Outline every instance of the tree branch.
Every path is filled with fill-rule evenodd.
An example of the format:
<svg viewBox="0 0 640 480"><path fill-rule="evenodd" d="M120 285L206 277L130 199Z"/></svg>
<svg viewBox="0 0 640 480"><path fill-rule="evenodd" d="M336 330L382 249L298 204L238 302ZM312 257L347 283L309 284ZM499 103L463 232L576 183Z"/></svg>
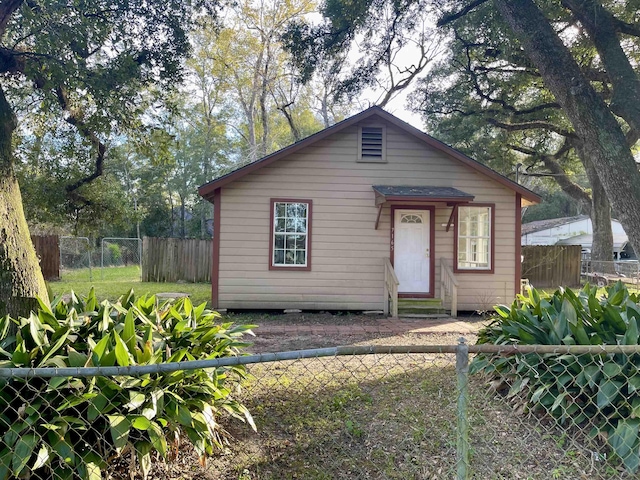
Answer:
<svg viewBox="0 0 640 480"><path fill-rule="evenodd" d="M96 152L95 165L95 170L89 175L73 183L66 186L66 192L72 193L82 186L91 182L102 175L106 150L106 146L100 140L93 130L84 122L81 112L72 108L70 104L66 90L60 86L55 91L60 106L67 114L65 121L76 128L82 137L89 141ZM73 197L77 197L77 192Z"/></svg>
<svg viewBox="0 0 640 480"><path fill-rule="evenodd" d="M570 179L560 164L559 159L565 156L573 148L573 144L569 141L565 141L563 145L559 148L557 152L551 155L542 153L530 148L517 145L509 144L508 147L513 150L530 156L541 161L556 181L563 191L573 198L581 203L587 212L591 211L592 204L591 195L579 185Z"/></svg>
<svg viewBox="0 0 640 480"><path fill-rule="evenodd" d="M15 12L23 3L24 0L5 0L0 3L0 39L3 38L6 31L6 27L11 17Z"/></svg>
<svg viewBox="0 0 640 480"><path fill-rule="evenodd" d="M509 123L500 121L492 117L493 118L486 118L488 123L504 130L511 131L519 131L533 129L545 129L556 133L567 138L578 139L577 135L573 132L563 129L556 125L542 121L534 121L518 123Z"/></svg>
<svg viewBox="0 0 640 480"><path fill-rule="evenodd" d="M455 12L451 12L444 14L438 21L436 26L440 27L444 26L464 16L477 7L481 5L488 0L474 0L468 5L464 7L460 10Z"/></svg>

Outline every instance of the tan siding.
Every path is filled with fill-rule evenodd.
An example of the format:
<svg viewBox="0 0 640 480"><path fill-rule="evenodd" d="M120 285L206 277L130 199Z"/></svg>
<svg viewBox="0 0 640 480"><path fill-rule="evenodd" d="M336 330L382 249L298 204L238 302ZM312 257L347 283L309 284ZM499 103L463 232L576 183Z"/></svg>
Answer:
<svg viewBox="0 0 640 480"><path fill-rule="evenodd" d="M496 262L494 274L459 274L459 310L485 308L487 303L510 302L514 288L515 223L514 210L515 195L512 191L424 144L396 127L387 124L387 164L356 163L357 127L353 126L223 187L221 206L220 257L220 308L383 309L383 259L390 255L390 207L384 205L378 230L374 229L377 216L372 185L409 185L452 186L476 196L475 201L495 203ZM312 200L312 271L269 271L269 219L271 198L299 198ZM445 231L452 207L437 203L435 215L435 245L431 260L435 262L435 296L439 295L439 258L444 257L453 262L454 229Z"/></svg>

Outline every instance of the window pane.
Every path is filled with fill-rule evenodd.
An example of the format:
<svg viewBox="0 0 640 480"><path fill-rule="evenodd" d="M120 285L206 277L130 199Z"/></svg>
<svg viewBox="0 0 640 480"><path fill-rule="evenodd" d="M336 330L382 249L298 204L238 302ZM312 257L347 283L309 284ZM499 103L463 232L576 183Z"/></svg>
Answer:
<svg viewBox="0 0 640 480"><path fill-rule="evenodd" d="M304 251L297 251L296 254L296 264L300 265L304 265L306 262L306 252Z"/></svg>
<svg viewBox="0 0 640 480"><path fill-rule="evenodd" d="M282 203L276 203L276 217L285 217L286 208L286 204Z"/></svg>
<svg viewBox="0 0 640 480"><path fill-rule="evenodd" d="M302 250L306 248L306 236L302 235L299 235L295 236L295 245L297 250Z"/></svg>
<svg viewBox="0 0 640 480"><path fill-rule="evenodd" d="M283 264L284 262L284 251L282 250L275 250L274 253L274 265Z"/></svg>
<svg viewBox="0 0 640 480"><path fill-rule="evenodd" d="M287 205L287 217L306 217L306 213L307 205L302 203L292 203Z"/></svg>
<svg viewBox="0 0 640 480"><path fill-rule="evenodd" d="M277 219L276 222L275 231L278 232L284 232L285 230L285 219Z"/></svg>
<svg viewBox="0 0 640 480"><path fill-rule="evenodd" d="M297 220L294 218L289 218L289 216L286 220L286 232L295 232L296 230L296 226Z"/></svg>
<svg viewBox="0 0 640 480"><path fill-rule="evenodd" d="M296 220L296 232L301 233L306 233L306 219L302 218Z"/></svg>
<svg viewBox="0 0 640 480"><path fill-rule="evenodd" d="M288 250L294 250L295 248L295 242L296 236L294 235L286 235L286 237L285 248Z"/></svg>
<svg viewBox="0 0 640 480"><path fill-rule="evenodd" d="M468 229L466 219L465 220L461 220L459 224L459 235L467 236Z"/></svg>
<svg viewBox="0 0 640 480"><path fill-rule="evenodd" d="M283 262L287 265L294 264L295 262L295 256L293 251L285 251L285 262Z"/></svg>
<svg viewBox="0 0 640 480"><path fill-rule="evenodd" d="M278 249L282 249L284 248L285 236L283 235L276 235L275 238L275 248Z"/></svg>

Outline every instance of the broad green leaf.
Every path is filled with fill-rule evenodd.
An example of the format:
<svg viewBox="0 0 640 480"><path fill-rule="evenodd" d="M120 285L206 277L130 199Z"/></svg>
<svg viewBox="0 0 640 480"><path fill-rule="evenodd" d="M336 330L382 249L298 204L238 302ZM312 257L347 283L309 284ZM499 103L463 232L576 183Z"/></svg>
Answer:
<svg viewBox="0 0 640 480"><path fill-rule="evenodd" d="M136 416L131 419L131 417L129 417L131 420L131 426L136 429L141 430L147 430L149 429L151 424L150 420L145 417L140 415L141 416Z"/></svg>
<svg viewBox="0 0 640 480"><path fill-rule="evenodd" d="M636 391L640 391L640 375L634 375L629 377L627 381L628 383L628 387L629 393L633 393Z"/></svg>
<svg viewBox="0 0 640 480"><path fill-rule="evenodd" d="M11 471L11 462L13 455L12 449L6 448L0 452L0 480L7 480Z"/></svg>
<svg viewBox="0 0 640 480"><path fill-rule="evenodd" d="M146 479L151 469L151 453L153 449L152 445L148 442L144 441L136 442L135 447L138 459L138 462L143 479L144 480Z"/></svg>
<svg viewBox="0 0 640 480"><path fill-rule="evenodd" d="M610 362L603 364L602 370L605 377L610 377L608 378L614 377L618 375L622 372L622 366L616 363Z"/></svg>
<svg viewBox="0 0 640 480"><path fill-rule="evenodd" d="M586 365L583 371L586 378L589 386L593 388L597 383L601 377L602 373L599 366L595 365Z"/></svg>
<svg viewBox="0 0 640 480"><path fill-rule="evenodd" d="M624 345L638 345L638 336L639 336L637 320L635 318L631 318L628 323L627 330L624 336Z"/></svg>
<svg viewBox="0 0 640 480"><path fill-rule="evenodd" d="M118 334L116 330L113 330L113 335L115 343L115 354L118 365L126 367L132 365L129 357L129 352L125 344L122 340Z"/></svg>
<svg viewBox="0 0 640 480"><path fill-rule="evenodd" d="M191 316L191 314L193 310L193 306L191 301L188 297L184 297L183 300L183 306L185 313L187 317Z"/></svg>
<svg viewBox="0 0 640 480"><path fill-rule="evenodd" d="M577 319L578 319L576 311L574 307L568 299L564 297L562 304L561 312L562 312L567 320L570 324L575 326L577 323Z"/></svg>
<svg viewBox="0 0 640 480"><path fill-rule="evenodd" d="M608 439L608 441L614 452L621 458L627 469L633 472L637 470L640 460L638 453L638 436L640 420L625 420L620 421L614 431Z"/></svg>
<svg viewBox="0 0 640 480"><path fill-rule="evenodd" d="M28 434L20 437L13 448L12 471L15 476L19 476L22 471L26 466L29 461L37 443L37 437L33 434Z"/></svg>
<svg viewBox="0 0 640 480"><path fill-rule="evenodd" d="M43 325L38 317L32 312L29 317L29 333L31 338L35 344L39 347L46 345L49 343L45 333Z"/></svg>
<svg viewBox="0 0 640 480"><path fill-rule="evenodd" d="M136 339L135 324L133 312L133 309L130 309L127 313L125 317L124 326L122 333L122 339L128 348L129 352L134 352L136 345Z"/></svg>
<svg viewBox="0 0 640 480"><path fill-rule="evenodd" d="M168 445L164 434L161 427L156 423L152 421L148 430L149 436L152 444L155 449L159 452L162 457L165 457L168 450Z"/></svg>
<svg viewBox="0 0 640 480"><path fill-rule="evenodd" d="M565 393L561 393L563 394L558 395L555 400L551 407L550 411L552 412L562 404L565 398L566 394ZM564 406L563 404L563 408L564 410Z"/></svg>
<svg viewBox="0 0 640 480"><path fill-rule="evenodd" d="M600 383L598 387L597 400L597 406L601 409L615 402L616 398L620 395L620 390L623 384L622 382L608 379L603 379Z"/></svg>
<svg viewBox="0 0 640 480"><path fill-rule="evenodd" d="M185 407L181 405L178 405L178 422L183 425L187 427L191 427L192 425L192 418L191 413L188 408Z"/></svg>
<svg viewBox="0 0 640 480"><path fill-rule="evenodd" d="M69 366L74 367L84 367L87 363L88 357L86 354L77 352L75 349L68 345L67 349L67 353Z"/></svg>
<svg viewBox="0 0 640 480"><path fill-rule="evenodd" d="M65 343L70 332L70 327L67 326L62 329L63 333L59 336L55 342L47 351L47 352L40 362L38 366L43 366L51 356L58 352Z"/></svg>
<svg viewBox="0 0 640 480"><path fill-rule="evenodd" d="M110 402L103 392L107 389L103 389L98 395L90 400L90 404L88 408L87 414L87 418L90 422L94 420L103 414L107 413L107 409L110 405Z"/></svg>
<svg viewBox="0 0 640 480"><path fill-rule="evenodd" d="M130 424L127 418L123 415L108 415L110 426L110 431L114 445L118 454L121 453L122 449L127 445L130 428Z"/></svg>

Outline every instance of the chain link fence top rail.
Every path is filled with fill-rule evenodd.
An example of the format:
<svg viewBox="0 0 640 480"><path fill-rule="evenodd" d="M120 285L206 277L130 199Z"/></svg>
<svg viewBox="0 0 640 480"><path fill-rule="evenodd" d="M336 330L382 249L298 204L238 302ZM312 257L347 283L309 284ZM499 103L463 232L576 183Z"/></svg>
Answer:
<svg viewBox="0 0 640 480"><path fill-rule="evenodd" d="M155 478L214 479L530 479L600 479L637 478L638 432L640 405L640 346L505 346L460 344L444 346L340 347L131 367L0 368L1 398L6 406L0 413L0 478L56 479L61 478L144 478ZM250 410L258 431L220 412L208 418L188 417L175 426L164 421L163 410L202 400L202 389L177 392L170 389L147 396L137 393L145 383L161 377L186 375L189 371L219 376L242 364L250 373L234 396ZM222 424L226 432L221 449L205 453L188 441L188 431L198 422ZM128 388L128 402L102 406L99 412L91 406L110 397L105 391ZM95 470L88 473L75 469L71 442L84 446L84 464ZM150 448L159 444L160 432L167 441L165 460ZM105 450L105 437L113 438L120 451ZM145 447L127 448L136 440ZM146 468L140 470L141 458L147 458ZM130 426L124 439L123 424Z"/></svg>

